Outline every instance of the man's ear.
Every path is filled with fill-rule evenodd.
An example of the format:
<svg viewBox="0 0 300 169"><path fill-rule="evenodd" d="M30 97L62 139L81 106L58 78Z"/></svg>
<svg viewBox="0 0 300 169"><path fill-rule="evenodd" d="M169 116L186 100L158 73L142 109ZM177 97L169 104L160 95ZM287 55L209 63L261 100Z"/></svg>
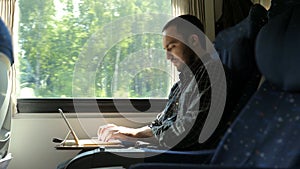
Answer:
<svg viewBox="0 0 300 169"><path fill-rule="evenodd" d="M191 36L190 34L189 40L189 44L193 46L195 46L199 45L199 38L196 34L192 34Z"/></svg>

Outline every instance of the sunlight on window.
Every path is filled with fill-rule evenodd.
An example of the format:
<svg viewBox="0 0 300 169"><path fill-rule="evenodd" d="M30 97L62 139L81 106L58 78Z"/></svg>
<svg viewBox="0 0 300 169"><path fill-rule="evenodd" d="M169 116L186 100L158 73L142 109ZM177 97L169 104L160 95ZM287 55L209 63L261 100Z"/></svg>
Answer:
<svg viewBox="0 0 300 169"><path fill-rule="evenodd" d="M19 0L19 11L20 9L18 34L19 82L19 98L50 98L73 97L92 97L109 98L113 97L122 98L165 98L172 84L171 67L165 58L161 43L161 28L171 14L171 1L152 0L148 1L136 0L113 0L109 1L89 0Z"/></svg>

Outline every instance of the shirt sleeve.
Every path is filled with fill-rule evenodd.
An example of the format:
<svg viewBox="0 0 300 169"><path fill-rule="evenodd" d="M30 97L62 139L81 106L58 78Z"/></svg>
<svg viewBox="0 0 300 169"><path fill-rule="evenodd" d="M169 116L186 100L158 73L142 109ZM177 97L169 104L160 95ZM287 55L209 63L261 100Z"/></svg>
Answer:
<svg viewBox="0 0 300 169"><path fill-rule="evenodd" d="M156 134L158 133L157 129L159 129L158 126L161 126L167 115L166 112L167 109L169 109L169 107L174 106L171 104L173 104L176 93L177 94L179 87L179 82L178 82L176 83L172 86L172 87L170 91L170 93L168 97L168 101L164 110L165 111L163 111L156 116L156 118L149 126L152 130L153 133Z"/></svg>

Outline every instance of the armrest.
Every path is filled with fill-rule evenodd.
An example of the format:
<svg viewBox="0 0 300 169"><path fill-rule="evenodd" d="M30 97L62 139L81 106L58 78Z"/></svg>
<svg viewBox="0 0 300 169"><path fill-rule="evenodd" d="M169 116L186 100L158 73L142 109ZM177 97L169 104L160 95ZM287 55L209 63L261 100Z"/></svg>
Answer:
<svg viewBox="0 0 300 169"><path fill-rule="evenodd" d="M0 132L0 145L1 143L5 143L10 139L11 135L11 132L5 129L1 129Z"/></svg>
<svg viewBox="0 0 300 169"><path fill-rule="evenodd" d="M276 167L250 167L232 166L227 166L209 165L192 164L188 164L182 163L184 164L166 163L138 163L140 164L135 164L129 167L129 169L276 169ZM295 169L298 167L295 167L291 169Z"/></svg>
<svg viewBox="0 0 300 169"><path fill-rule="evenodd" d="M157 162L162 163L182 163L201 164L205 164L209 162L213 155L215 151L216 150L209 150L189 151L179 151L167 150L169 151L164 150L146 149L142 149L146 152L156 153L158 154L154 156L150 156L145 159L145 162L149 162L153 163Z"/></svg>
<svg viewBox="0 0 300 169"><path fill-rule="evenodd" d="M134 152L129 150L123 149L116 149L106 150L99 148L94 150L84 152L79 154L68 162L65 168L66 169L83 169L92 168L105 167L122 166L126 168L133 164L141 163L145 162L143 158L130 158L129 159L128 154L134 157L135 153L139 157L142 152L143 151L138 152Z"/></svg>
<svg viewBox="0 0 300 169"><path fill-rule="evenodd" d="M135 164L129 167L129 169L234 169L232 168L219 168L215 166L203 166L203 165L180 163L182 164L168 163L138 163L140 164Z"/></svg>
<svg viewBox="0 0 300 169"><path fill-rule="evenodd" d="M121 166L127 168L133 164L149 162L153 162L168 163L172 162L199 163L203 163L208 161L213 154L214 150L202 151L171 151L151 149L130 149L132 148L124 149L109 149L105 150L100 148L93 150L84 152L78 155L67 163L66 169L84 169L89 168L104 167Z"/></svg>

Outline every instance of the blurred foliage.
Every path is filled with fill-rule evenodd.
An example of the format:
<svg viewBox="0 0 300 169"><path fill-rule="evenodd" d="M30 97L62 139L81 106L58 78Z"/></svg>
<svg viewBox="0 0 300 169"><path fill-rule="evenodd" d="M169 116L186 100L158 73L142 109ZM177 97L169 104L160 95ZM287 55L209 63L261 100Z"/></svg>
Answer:
<svg viewBox="0 0 300 169"><path fill-rule="evenodd" d="M95 97L142 98L147 97L155 98L166 97L171 84L170 65L166 60L162 49L161 30L171 12L170 0L151 0L147 1L137 0L19 0L19 6L20 10L18 43L19 47L18 55L20 64L19 70L20 80L20 91L21 97L31 97L22 93L23 89L33 89L35 97Z"/></svg>

